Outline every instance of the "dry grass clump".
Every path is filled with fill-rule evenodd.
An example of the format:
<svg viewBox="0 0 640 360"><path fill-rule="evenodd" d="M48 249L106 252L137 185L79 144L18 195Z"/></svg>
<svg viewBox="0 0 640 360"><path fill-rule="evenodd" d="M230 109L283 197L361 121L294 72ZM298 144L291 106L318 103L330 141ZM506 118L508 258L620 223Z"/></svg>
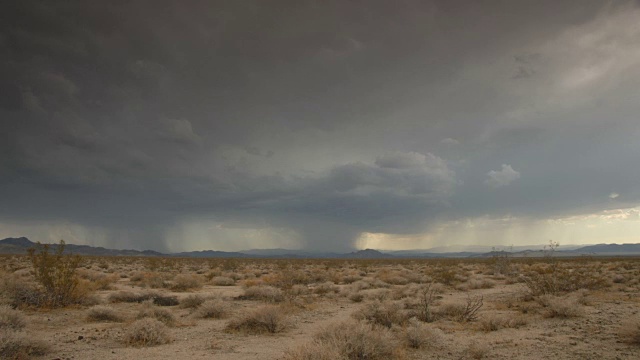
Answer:
<svg viewBox="0 0 640 360"><path fill-rule="evenodd" d="M470 279L466 285L467 289L487 289L495 287L495 282L492 281L487 279Z"/></svg>
<svg viewBox="0 0 640 360"><path fill-rule="evenodd" d="M504 316L484 316L479 322L479 328L483 331L487 332L496 331L505 328L517 328L527 325L527 320L522 316L512 316L514 315L508 317Z"/></svg>
<svg viewBox="0 0 640 360"><path fill-rule="evenodd" d="M477 320L479 311L483 304L483 297L468 297L466 303L452 303L444 304L437 310L437 315L441 317L445 317L458 322L471 322Z"/></svg>
<svg viewBox="0 0 640 360"><path fill-rule="evenodd" d="M235 281L233 278L224 276L216 276L211 279L211 283L214 285L219 286L231 286L235 285Z"/></svg>
<svg viewBox="0 0 640 360"><path fill-rule="evenodd" d="M285 299L283 291L279 289L272 286L254 286L248 288L244 290L244 294L238 297L238 299L243 300L257 300L269 302L281 302Z"/></svg>
<svg viewBox="0 0 640 360"><path fill-rule="evenodd" d="M228 311L226 304L222 301L218 299L212 299L206 301L199 306L193 314L193 316L197 318L210 319L219 319L224 317L227 315Z"/></svg>
<svg viewBox="0 0 640 360"><path fill-rule="evenodd" d="M152 318L142 318L144 319L137 320L131 324L124 336L124 342L130 346L151 346L169 343L171 339L167 326L160 321Z"/></svg>
<svg viewBox="0 0 640 360"><path fill-rule="evenodd" d="M153 289L164 288L168 287L169 284L167 280L167 276L165 275L154 272L136 272L130 277L130 281L138 284L139 286L153 288Z"/></svg>
<svg viewBox="0 0 640 360"><path fill-rule="evenodd" d="M326 360L333 359L356 360L364 359L371 360L392 360L404 358L399 342L393 335L391 331L383 327L353 321L334 325L323 330L317 334L312 342L295 349L287 351L284 356L284 360Z"/></svg>
<svg viewBox="0 0 640 360"><path fill-rule="evenodd" d="M365 320L375 324L381 325L390 329L393 325L404 325L408 320L407 313L402 310L402 306L394 302L374 302L365 305L352 315L359 320Z"/></svg>
<svg viewBox="0 0 640 360"><path fill-rule="evenodd" d="M583 265L571 264L561 264L557 262L553 262L549 264L540 264L530 267L528 274L522 278L532 295L558 294L558 293L575 291L581 289L587 289L591 290L604 288L610 286L607 276L603 272L603 266L596 264Z"/></svg>
<svg viewBox="0 0 640 360"><path fill-rule="evenodd" d="M427 347L439 341L439 336L435 333L426 325L417 321L411 321L409 325L403 329L401 335L403 340L408 347L416 349Z"/></svg>
<svg viewBox="0 0 640 360"><path fill-rule="evenodd" d="M112 307L108 306L96 305L98 306L94 306L87 311L86 317L88 321L103 322L121 322L124 320L122 316L117 313Z"/></svg>
<svg viewBox="0 0 640 360"><path fill-rule="evenodd" d="M490 350L489 346L483 343L473 342L472 342L465 351L466 355L471 358L474 359L482 359L486 357Z"/></svg>
<svg viewBox="0 0 640 360"><path fill-rule="evenodd" d="M174 278L170 288L175 291L187 291L200 288L203 286L201 278L196 275L180 274Z"/></svg>
<svg viewBox="0 0 640 360"><path fill-rule="evenodd" d="M629 344L636 345L640 346L640 321L637 320L624 323L620 329L618 334L620 339L624 342Z"/></svg>
<svg viewBox="0 0 640 360"><path fill-rule="evenodd" d="M196 308L205 302L204 298L198 295L190 295L180 300L180 302L179 307L185 309L192 309Z"/></svg>
<svg viewBox="0 0 640 360"><path fill-rule="evenodd" d="M137 319L152 318L157 320L168 326L174 326L176 322L174 315L166 309L155 306L148 302L138 313L136 317Z"/></svg>
<svg viewBox="0 0 640 360"><path fill-rule="evenodd" d="M9 305L0 305L0 330L4 331L11 330L15 331L23 329L26 325L26 319L24 315L20 311L12 309Z"/></svg>
<svg viewBox="0 0 640 360"><path fill-rule="evenodd" d="M90 270L82 270L82 269L77 272L79 277L83 279L87 280L91 282L92 286L95 290L109 290L112 288L112 284L118 281L118 276L114 274L107 275L101 272Z"/></svg>
<svg viewBox="0 0 640 360"><path fill-rule="evenodd" d="M543 316L549 318L569 318L578 317L583 315L583 309L578 303L578 301L574 299L557 297L549 295L545 295L538 298L538 302L544 307Z"/></svg>
<svg viewBox="0 0 640 360"><path fill-rule="evenodd" d="M33 339L33 338L24 334L10 331L2 331L0 334L0 359L27 359L33 356L41 356L46 354L49 350L49 345L42 341Z"/></svg>
<svg viewBox="0 0 640 360"><path fill-rule="evenodd" d="M109 302L114 303L124 302L131 303L140 303L151 300L155 305L162 306L172 306L179 305L179 302L176 296L163 296L156 292L151 291L140 293L136 293L129 291L119 291L112 294L108 297Z"/></svg>
<svg viewBox="0 0 640 360"><path fill-rule="evenodd" d="M365 296L361 292L357 291L353 292L352 292L347 295L347 298L353 302L358 303L362 302L364 300Z"/></svg>
<svg viewBox="0 0 640 360"><path fill-rule="evenodd" d="M331 282L324 282L324 283L316 285L313 289L313 293L320 295L325 295L331 293L338 293L340 289L339 288L338 286Z"/></svg>
<svg viewBox="0 0 640 360"><path fill-rule="evenodd" d="M287 327L287 317L284 309L278 306L268 305L257 309L250 313L230 321L226 326L225 331L235 333L255 334L272 333L278 333L284 331Z"/></svg>

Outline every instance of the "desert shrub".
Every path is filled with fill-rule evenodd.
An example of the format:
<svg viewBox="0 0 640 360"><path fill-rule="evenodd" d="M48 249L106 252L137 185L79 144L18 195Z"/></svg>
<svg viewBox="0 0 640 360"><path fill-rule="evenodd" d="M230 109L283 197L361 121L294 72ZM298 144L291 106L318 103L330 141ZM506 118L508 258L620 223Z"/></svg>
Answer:
<svg viewBox="0 0 640 360"><path fill-rule="evenodd" d="M109 302L116 303L122 302L133 303L140 303L151 300L155 305L162 306L172 306L179 305L179 299L175 296L165 296L160 294L156 292L150 291L140 293L136 293L128 291L120 291L110 295L108 298Z"/></svg>
<svg viewBox="0 0 640 360"><path fill-rule="evenodd" d="M179 301L177 297L175 296L168 296L158 295L152 298L152 300L154 305L163 306L174 306L179 305Z"/></svg>
<svg viewBox="0 0 640 360"><path fill-rule="evenodd" d="M357 319L361 320L365 320L375 324L381 325L390 329L393 325L400 325L405 324L408 319L408 317L406 313L402 311L402 307L398 303L392 302L374 302L364 305L359 311L355 312L353 316Z"/></svg>
<svg viewBox="0 0 640 360"><path fill-rule="evenodd" d="M548 318L568 318L577 317L581 316L583 312L581 307L575 299L563 298L552 296L547 296L540 297L539 301L544 308L543 315Z"/></svg>
<svg viewBox="0 0 640 360"><path fill-rule="evenodd" d="M0 330L4 331L11 330L19 330L23 329L26 325L26 319L24 315L19 311L13 309L7 305L2 305L0 308Z"/></svg>
<svg viewBox="0 0 640 360"><path fill-rule="evenodd" d="M59 307L66 306L73 303L77 303L82 300L75 291L78 284L78 279L76 275L76 271L80 266L82 261L82 257L64 254L65 244L63 240L55 247L55 251L51 253L51 246L48 244L42 244L38 243L35 248L30 248L28 252L34 271L35 280L40 285L42 293L42 306Z"/></svg>
<svg viewBox="0 0 640 360"><path fill-rule="evenodd" d="M171 289L175 291L186 291L194 289L198 289L202 287L202 279L196 275L179 274L175 277L171 285Z"/></svg>
<svg viewBox="0 0 640 360"><path fill-rule="evenodd" d="M214 285L219 286L231 286L235 285L235 281L233 278L224 276L216 276L211 279L211 283Z"/></svg>
<svg viewBox="0 0 640 360"><path fill-rule="evenodd" d="M551 242L549 249L546 252L546 263L531 268L529 272L521 278L528 288L532 295L557 294L563 292L570 292L582 289L587 289L591 290L604 288L610 285L604 272L605 268L598 264L581 265L571 264L571 266L561 264L553 258L553 254L559 244Z"/></svg>
<svg viewBox="0 0 640 360"><path fill-rule="evenodd" d="M278 306L268 305L257 309L237 319L231 320L227 325L225 329L228 332L239 332L249 334L276 333L284 331L287 326L287 318L284 309Z"/></svg>
<svg viewBox="0 0 640 360"><path fill-rule="evenodd" d="M477 359L478 360L486 357L489 352L489 346L483 343L473 342L466 348L465 352L467 356L473 359Z"/></svg>
<svg viewBox="0 0 640 360"><path fill-rule="evenodd" d="M314 287L313 290L314 293L320 295L324 295L330 293L335 293L339 292L339 287L334 284L335 283L329 282L324 282L326 283L319 284Z"/></svg>
<svg viewBox="0 0 640 360"><path fill-rule="evenodd" d="M484 331L488 332L492 331L496 331L505 328L518 328L527 324L527 320L521 316L511 316L507 317L501 316L484 316L479 322L479 328Z"/></svg>
<svg viewBox="0 0 640 360"><path fill-rule="evenodd" d="M130 346L151 346L169 343L171 339L167 326L160 321L152 318L143 318L132 323L127 330L124 336L124 342Z"/></svg>
<svg viewBox="0 0 640 360"><path fill-rule="evenodd" d="M351 293L347 296L349 300L353 301L351 302L359 303L363 301L364 299L364 295L360 292L356 291Z"/></svg>
<svg viewBox="0 0 640 360"><path fill-rule="evenodd" d="M118 292L110 294L107 301L114 303L118 303L122 302L129 303L140 303L147 300L152 299L157 293L151 293L147 292L143 293L136 293L129 291L118 291Z"/></svg>
<svg viewBox="0 0 640 360"><path fill-rule="evenodd" d="M640 321L636 320L634 321L630 321L623 324L618 333L620 340L626 343L636 345L640 345Z"/></svg>
<svg viewBox="0 0 640 360"><path fill-rule="evenodd" d="M394 360L403 358L398 342L390 331L386 328L359 322L345 322L328 327L317 334L312 342L295 349L287 351L284 360L325 360L332 359L359 360L363 359L372 360Z"/></svg>
<svg viewBox="0 0 640 360"><path fill-rule="evenodd" d="M434 284L428 284L419 289L418 293L418 311L416 315L420 321L431 322L435 319L432 313L432 306L436 299L437 288L432 285Z"/></svg>
<svg viewBox="0 0 640 360"><path fill-rule="evenodd" d="M136 317L137 319L152 318L157 320L168 326L174 326L176 322L175 318L169 310L152 305L152 303L146 303L144 307L139 311Z"/></svg>
<svg viewBox="0 0 640 360"><path fill-rule="evenodd" d="M130 277L130 281L136 283L142 287L147 287L155 289L164 288L169 287L168 277L166 274L162 274L154 272L136 272Z"/></svg>
<svg viewBox="0 0 640 360"><path fill-rule="evenodd" d="M20 279L14 274L13 276L9 276L2 279L2 283L0 288L1 292L0 293L7 298L11 306L14 307L35 306L33 307L41 306L45 301L45 297L42 291L34 284L24 280Z"/></svg>
<svg viewBox="0 0 640 360"><path fill-rule="evenodd" d="M402 330L401 336L407 347L417 349L426 347L438 341L438 336L429 328L426 325L416 321L411 321L409 325Z"/></svg>
<svg viewBox="0 0 640 360"><path fill-rule="evenodd" d="M228 311L227 307L224 302L218 299L210 299L201 304L193 314L194 317L206 319L219 319L224 317L227 315Z"/></svg>
<svg viewBox="0 0 640 360"><path fill-rule="evenodd" d="M468 297L466 303L451 303L442 305L438 310L438 314L441 316L446 317L452 320L460 322L469 322L477 320L478 312L483 305L483 299L480 295L476 297Z"/></svg>
<svg viewBox="0 0 640 360"><path fill-rule="evenodd" d="M244 290L244 294L238 297L239 299L244 300L257 300L269 302L282 302L284 299L284 295L283 291L277 288L270 286L254 286Z"/></svg>
<svg viewBox="0 0 640 360"><path fill-rule="evenodd" d="M345 284L351 284L362 279L362 277L357 275L346 275L342 278L342 282Z"/></svg>
<svg viewBox="0 0 640 360"><path fill-rule="evenodd" d="M190 295L180 300L179 307L184 309L195 308L196 308L205 302L204 298L198 295Z"/></svg>
<svg viewBox="0 0 640 360"><path fill-rule="evenodd" d="M118 314L112 307L97 305L99 306L94 306L87 311L86 317L88 321L93 321L100 322L98 321L111 322L123 322L123 317Z"/></svg>
<svg viewBox="0 0 640 360"><path fill-rule="evenodd" d="M78 271L78 277L86 280L90 281L92 288L96 290L110 290L113 283L117 282L118 278L115 274L107 275L103 273L95 271L86 270Z"/></svg>
<svg viewBox="0 0 640 360"><path fill-rule="evenodd" d="M379 301L383 301L387 300L390 296L391 291L388 289L369 289L371 290L366 290L362 292L368 300Z"/></svg>
<svg viewBox="0 0 640 360"><path fill-rule="evenodd" d="M487 289L492 288L496 285L493 281L485 279L472 279L468 281L467 285L466 285L468 289Z"/></svg>
<svg viewBox="0 0 640 360"><path fill-rule="evenodd" d="M27 359L33 356L41 356L46 354L49 350L49 346L45 342L31 338L25 334L8 331L2 331L0 334L0 359Z"/></svg>

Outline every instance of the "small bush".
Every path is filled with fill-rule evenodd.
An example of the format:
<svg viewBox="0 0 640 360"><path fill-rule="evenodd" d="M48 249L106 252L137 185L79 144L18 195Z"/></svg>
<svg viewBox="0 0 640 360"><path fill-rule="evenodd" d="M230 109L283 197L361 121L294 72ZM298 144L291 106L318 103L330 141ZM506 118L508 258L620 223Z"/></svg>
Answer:
<svg viewBox="0 0 640 360"><path fill-rule="evenodd" d="M364 359L371 360L397 360L403 358L398 342L389 329L360 322L346 322L326 328L316 335L314 341L296 349L290 350L285 353L284 360L324 360L335 359L358 360Z"/></svg>
<svg viewBox="0 0 640 360"><path fill-rule="evenodd" d="M569 299L565 298L561 298L549 296L541 302L545 308L544 309L543 316L550 318L570 318L577 317L581 316L583 312L581 307L576 300Z"/></svg>
<svg viewBox="0 0 640 360"><path fill-rule="evenodd" d="M402 333L402 337L407 346L411 348L417 349L426 347L438 341L438 338L435 333L424 324L420 323L416 321L412 321L409 326L405 327Z"/></svg>
<svg viewBox="0 0 640 360"><path fill-rule="evenodd" d="M171 339L168 329L165 324L158 320L150 318L146 318L134 321L125 334L124 339L125 343L130 346L151 346L169 343Z"/></svg>
<svg viewBox="0 0 640 360"><path fill-rule="evenodd" d="M498 316L486 316L481 319L479 323L480 329L487 332L499 330L505 328L518 328L527 324L527 320L521 316L512 316L508 317Z"/></svg>
<svg viewBox="0 0 640 360"><path fill-rule="evenodd" d="M331 282L325 282L314 287L313 289L313 293L320 295L324 295L330 293L338 293L340 288L333 283Z"/></svg>
<svg viewBox="0 0 640 360"><path fill-rule="evenodd" d="M185 298L181 300L180 301L179 307L185 309L193 308L197 308L199 306L204 303L205 299L200 296L196 295L190 295Z"/></svg>
<svg viewBox="0 0 640 360"><path fill-rule="evenodd" d="M391 302L375 302L367 304L358 311L354 313L354 318L361 320L365 320L375 324L381 325L390 329L393 325L400 325L405 324L408 319L407 314L402 311L399 304Z"/></svg>
<svg viewBox="0 0 640 360"><path fill-rule="evenodd" d="M359 303L363 301L364 300L364 296L361 292L357 291L355 292L353 292L348 295L348 299L352 301L352 302Z"/></svg>
<svg viewBox="0 0 640 360"><path fill-rule="evenodd" d="M99 305L91 308L87 311L86 317L88 321L105 322L123 322L123 317L116 313L114 309L108 306L103 306Z"/></svg>
<svg viewBox="0 0 640 360"><path fill-rule="evenodd" d="M49 350L49 346L44 342L32 338L24 334L7 331L2 331L0 334L0 359L27 359L33 356L41 356L46 354Z"/></svg>
<svg viewBox="0 0 640 360"><path fill-rule="evenodd" d="M223 301L216 299L211 299L213 300L208 300L203 303L198 308L194 313L193 316L198 318L209 319L219 319L225 317L228 311L226 306Z"/></svg>
<svg viewBox="0 0 640 360"><path fill-rule="evenodd" d="M219 286L231 286L235 285L235 280L229 277L223 276L216 276L211 279L211 283L214 285Z"/></svg>
<svg viewBox="0 0 640 360"><path fill-rule="evenodd" d="M0 330L6 331L7 330L19 330L23 329L26 325L26 319L24 315L20 311L12 309L12 308L6 305L2 305L0 308Z"/></svg>
<svg viewBox="0 0 640 360"><path fill-rule="evenodd" d="M144 308L140 310L136 317L137 319L152 318L162 322L163 323L168 326L174 326L176 321L172 313L166 309L160 308L154 306L149 303Z"/></svg>
<svg viewBox="0 0 640 360"><path fill-rule="evenodd" d="M51 253L51 247L48 243L43 245L39 243L35 247L28 250L29 257L33 266L35 279L41 287L43 303L38 305L52 307L61 307L81 302L81 298L75 291L78 284L78 279L76 275L76 271L80 266L82 261L82 257L68 255L64 254L65 242L61 240L59 244L55 247L55 252Z"/></svg>
<svg viewBox="0 0 640 360"><path fill-rule="evenodd" d="M250 313L237 319L231 321L227 324L226 329L227 332L239 332L248 334L277 333L284 331L287 327L286 320L286 316L284 310L278 306L268 305L257 309Z"/></svg>
<svg viewBox="0 0 640 360"><path fill-rule="evenodd" d="M455 321L462 322L471 322L477 320L478 312L483 305L483 297L468 297L466 303L456 303L444 304L438 311L439 316L443 316Z"/></svg>
<svg viewBox="0 0 640 360"><path fill-rule="evenodd" d="M622 325L621 329L619 331L619 336L622 341L629 344L636 345L640 345L640 321L631 321Z"/></svg>
<svg viewBox="0 0 640 360"><path fill-rule="evenodd" d="M128 291L119 291L119 292L111 294L108 299L110 302L115 303L123 302L132 303L140 303L151 300L155 305L162 306L172 306L179 305L179 302L176 296L164 296L152 291L140 293L135 293Z"/></svg>
<svg viewBox="0 0 640 360"><path fill-rule="evenodd" d="M245 289L244 294L238 297L239 299L244 300L259 300L269 302L282 302L284 299L284 293L280 289L270 286L256 286Z"/></svg>
<svg viewBox="0 0 640 360"><path fill-rule="evenodd" d="M477 359L478 360L486 357L489 352L489 347L485 344L474 342L473 342L467 347L466 352L467 356L473 359Z"/></svg>
<svg viewBox="0 0 640 360"><path fill-rule="evenodd" d="M179 274L175 278L170 288L175 291L186 291L194 289L198 289L202 287L202 279L196 275Z"/></svg>

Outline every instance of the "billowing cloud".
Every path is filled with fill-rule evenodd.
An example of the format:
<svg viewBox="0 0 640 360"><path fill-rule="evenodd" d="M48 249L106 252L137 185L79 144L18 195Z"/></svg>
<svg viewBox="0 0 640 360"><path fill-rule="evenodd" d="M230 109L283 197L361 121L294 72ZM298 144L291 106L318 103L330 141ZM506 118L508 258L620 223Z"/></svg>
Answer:
<svg viewBox="0 0 640 360"><path fill-rule="evenodd" d="M350 249L366 238L380 246L396 241L406 247L436 245L454 241L479 242L518 238L520 234L583 235L576 227L545 226L550 219L566 219L618 209L636 209L640 203L640 128L636 125L640 106L635 95L640 85L640 8L636 1L603 2L599 0L481 2L435 0L395 6L375 1L366 5L345 1L297 2L275 6L258 1L199 3L165 2L154 7L135 2L57 2L27 0L0 5L0 236L29 236L44 241L62 236L81 242L105 246L187 250L195 248L298 247L322 249ZM624 235L600 221L601 234Z"/></svg>
<svg viewBox="0 0 640 360"><path fill-rule="evenodd" d="M497 171L495 170L491 170L486 174L488 178L485 180L485 184L491 187L496 188L506 186L510 184L514 181L520 178L521 175L520 172L516 171L509 165L503 164L501 170Z"/></svg>

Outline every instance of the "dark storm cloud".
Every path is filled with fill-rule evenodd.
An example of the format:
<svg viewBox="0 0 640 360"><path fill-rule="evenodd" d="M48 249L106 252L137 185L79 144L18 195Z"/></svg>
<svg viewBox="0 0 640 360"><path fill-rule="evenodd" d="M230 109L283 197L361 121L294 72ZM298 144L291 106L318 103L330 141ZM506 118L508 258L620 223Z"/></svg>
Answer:
<svg viewBox="0 0 640 360"><path fill-rule="evenodd" d="M64 222L93 229L107 242L162 249L172 245L166 234L187 218L207 219L241 229L292 228L305 248L351 248L361 232L408 234L427 232L435 223L468 217L512 214L535 218L592 211L613 206L608 195L617 192L616 205L635 206L640 201L637 112L637 96L640 35L634 26L640 18L637 3L624 1L556 1L472 2L465 1L349 2L339 1L227 2L70 2L24 1L3 4L0 13L0 198L0 225L29 221Z"/></svg>

